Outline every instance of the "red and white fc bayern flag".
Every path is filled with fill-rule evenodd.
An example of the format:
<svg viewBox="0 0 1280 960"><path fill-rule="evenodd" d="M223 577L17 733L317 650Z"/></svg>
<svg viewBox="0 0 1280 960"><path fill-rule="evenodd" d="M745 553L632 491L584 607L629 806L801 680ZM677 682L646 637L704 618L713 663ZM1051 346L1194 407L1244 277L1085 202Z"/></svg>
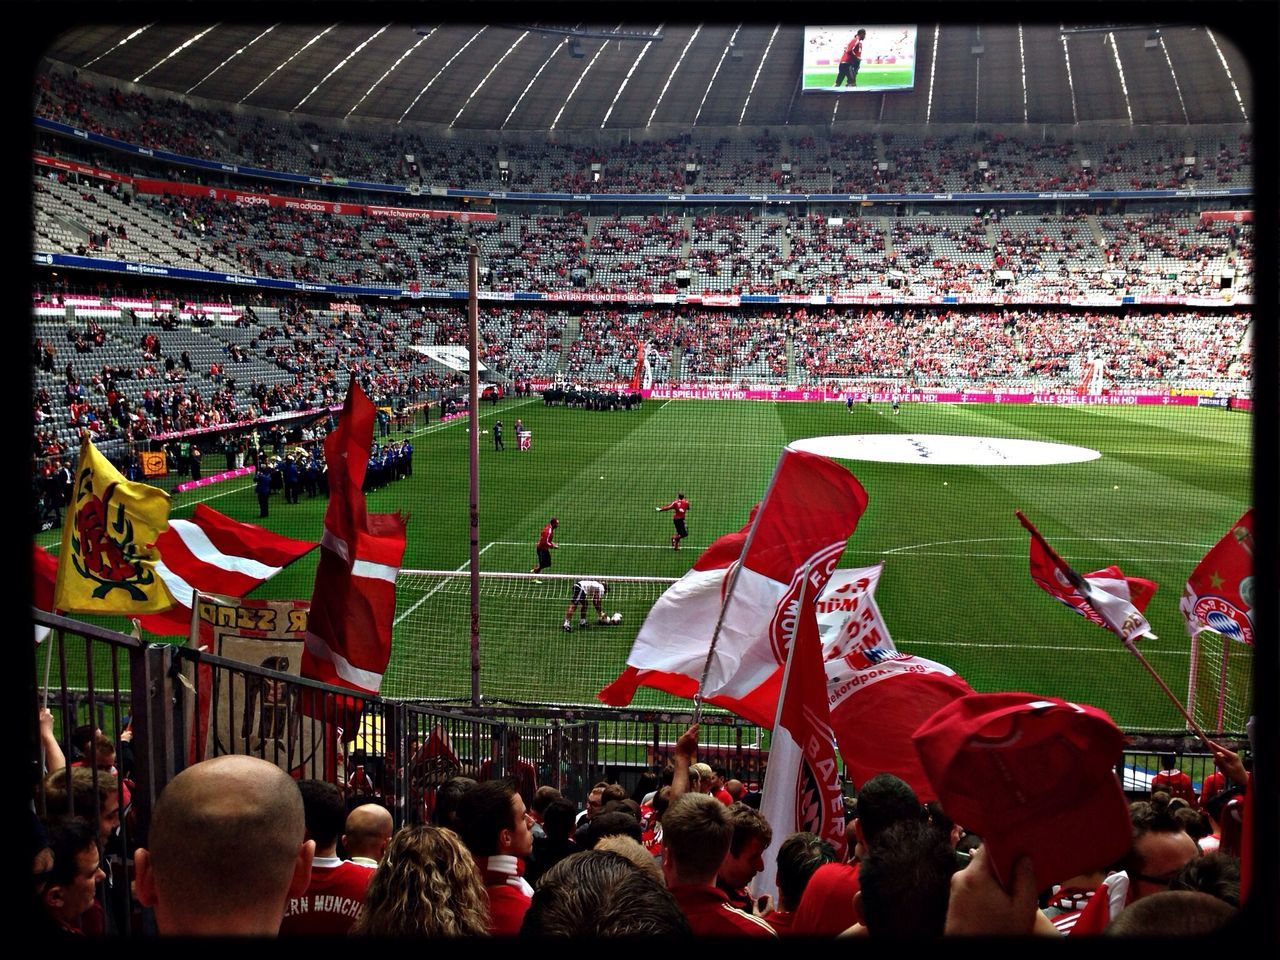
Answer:
<svg viewBox="0 0 1280 960"><path fill-rule="evenodd" d="M1052 596L1090 621L1120 635L1127 641L1153 635L1143 614L1158 585L1150 580L1125 576L1116 564L1083 575L1084 593L1071 583L1074 572L1055 561L1039 540L1033 535L1030 545L1030 570L1033 581Z"/></svg>
<svg viewBox="0 0 1280 960"><path fill-rule="evenodd" d="M923 802L937 798L914 748L912 736L917 728L942 706L973 691L959 675L941 663L897 651L873 597L884 564L836 571L817 600L817 619L822 638L830 723L852 781L858 786L879 773L892 773L910 784Z"/></svg>
<svg viewBox="0 0 1280 960"><path fill-rule="evenodd" d="M1209 629L1233 640L1252 645L1254 640L1252 617L1253 601L1252 507L1250 508L1196 566L1186 584L1179 604L1192 638Z"/></svg>
<svg viewBox="0 0 1280 960"><path fill-rule="evenodd" d="M203 504L197 504L190 520L170 519L168 527L158 538L156 544L159 557L154 568L177 604L168 610L140 617L141 626L152 633L162 635L184 635L190 632L192 591L237 598L242 597L315 547L316 543L282 536L257 525L236 521Z"/></svg>
<svg viewBox="0 0 1280 960"><path fill-rule="evenodd" d="M794 832L811 832L830 842L842 860L846 844L843 800L831 721L825 698L826 682L813 593L807 593L798 611L798 623L789 668L785 669L778 718L771 735L768 767L759 809L773 827L773 837L764 861L773 862L783 841ZM774 878L758 874L763 887L771 884Z"/></svg>
<svg viewBox="0 0 1280 960"><path fill-rule="evenodd" d="M375 407L353 379L336 429L324 440L330 492L301 668L303 677L376 695L390 657L395 599L395 581L406 545L405 522L399 514L367 514L362 486L373 437Z"/></svg>
<svg viewBox="0 0 1280 960"><path fill-rule="evenodd" d="M809 569L807 595L816 597L831 575L867 504L867 493L848 470L828 458L788 448L781 454L771 486L745 527L714 542L697 560L692 568L656 601L638 634L624 671L597 695L605 703L622 707L630 702L638 686L645 685L690 698L696 694L718 619L723 618L703 694L704 698L766 728L774 725L782 672L794 624L801 577Z"/></svg>

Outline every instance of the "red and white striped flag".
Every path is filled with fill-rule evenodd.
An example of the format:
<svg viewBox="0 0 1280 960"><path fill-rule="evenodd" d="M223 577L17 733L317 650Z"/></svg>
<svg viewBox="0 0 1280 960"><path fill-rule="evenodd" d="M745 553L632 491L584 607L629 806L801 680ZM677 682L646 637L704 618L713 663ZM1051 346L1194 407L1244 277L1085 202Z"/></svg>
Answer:
<svg viewBox="0 0 1280 960"><path fill-rule="evenodd" d="M804 570L810 570L806 596L816 598L832 573L867 504L867 494L852 473L828 458L787 448L782 453L771 486L745 527L712 543L685 576L671 586L653 606L637 636L624 671L597 695L605 704L628 705L640 684L685 697L695 696L718 620L720 628L703 695L705 699L762 726L771 727L775 721L782 674L797 612L797 599Z"/></svg>
<svg viewBox="0 0 1280 960"><path fill-rule="evenodd" d="M170 519L168 528L155 542L159 557L154 569L177 603L170 610L138 618L145 629L158 635L187 635L191 626L191 600L193 592L237 598L242 597L315 547L316 543L282 536L257 525L236 521L203 504L197 504L190 521Z"/></svg>
<svg viewBox="0 0 1280 960"><path fill-rule="evenodd" d="M367 514L362 486L373 437L375 407L353 379L337 427L325 440L330 493L301 670L303 677L376 695L390 657L395 603L395 581L406 545L405 522L399 514Z"/></svg>
<svg viewBox="0 0 1280 960"><path fill-rule="evenodd" d="M1153 581L1124 575L1118 566L1112 565L1097 571L1079 575L1062 561L1053 557L1038 538L1033 535L1030 545L1030 573L1034 582L1056 599L1090 621L1116 633L1128 641L1145 636L1154 636L1143 613L1158 586Z"/></svg>

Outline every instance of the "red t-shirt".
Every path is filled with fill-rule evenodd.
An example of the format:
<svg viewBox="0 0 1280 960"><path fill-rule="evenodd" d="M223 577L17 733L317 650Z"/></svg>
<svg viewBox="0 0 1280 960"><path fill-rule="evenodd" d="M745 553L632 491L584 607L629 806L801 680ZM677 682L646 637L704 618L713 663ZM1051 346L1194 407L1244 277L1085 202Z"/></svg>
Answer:
<svg viewBox="0 0 1280 960"><path fill-rule="evenodd" d="M1202 785L1199 803L1202 808L1212 799L1225 788L1226 779L1222 771L1217 771L1205 777Z"/></svg>
<svg viewBox="0 0 1280 960"><path fill-rule="evenodd" d="M1153 793L1162 790L1167 792L1174 798L1179 797L1191 803L1197 802L1191 778L1183 772L1175 769L1162 771L1153 776L1151 780L1151 789Z"/></svg>
<svg viewBox="0 0 1280 960"><path fill-rule="evenodd" d="M683 519L688 511L690 505L688 500L679 498L661 509L664 511L672 510L675 519Z"/></svg>
<svg viewBox="0 0 1280 960"><path fill-rule="evenodd" d="M814 872L794 913L793 921L789 932L798 935L836 936L858 921L853 909L853 897L860 889L857 864L829 863L821 866Z"/></svg>
<svg viewBox="0 0 1280 960"><path fill-rule="evenodd" d="M555 527L549 523L542 530L537 546L538 549L549 549L552 545Z"/></svg>
<svg viewBox="0 0 1280 960"><path fill-rule="evenodd" d="M317 858L314 862L309 886L301 898L290 898L280 932L281 936L298 935L329 935L346 936L357 917L369 882L373 875L374 868L334 858Z"/></svg>
<svg viewBox="0 0 1280 960"><path fill-rule="evenodd" d="M670 891L688 920L693 934L699 936L735 936L776 937L773 928L763 920L731 906L725 894L719 889L709 886L674 886Z"/></svg>

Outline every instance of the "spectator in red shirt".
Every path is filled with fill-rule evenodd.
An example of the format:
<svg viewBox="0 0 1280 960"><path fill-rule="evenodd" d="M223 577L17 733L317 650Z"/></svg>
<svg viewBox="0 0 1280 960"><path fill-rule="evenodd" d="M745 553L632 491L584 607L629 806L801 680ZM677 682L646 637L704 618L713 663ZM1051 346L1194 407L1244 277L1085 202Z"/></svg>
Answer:
<svg viewBox="0 0 1280 960"><path fill-rule="evenodd" d="M777 909L763 917L780 935L790 931L794 914L809 880L820 866L836 861L836 853L831 844L812 833L800 832L791 834L778 849L776 882L779 896Z"/></svg>
<svg viewBox="0 0 1280 960"><path fill-rule="evenodd" d="M280 931L280 935L326 935L345 936L355 922L374 868L337 857L337 844L345 824L345 808L341 792L334 784L318 780L304 780L297 783L304 802L306 834L316 845L309 884L302 896L290 899Z"/></svg>
<svg viewBox="0 0 1280 960"><path fill-rule="evenodd" d="M1177 768L1175 754L1161 754L1159 759L1163 769L1152 777L1151 784L1152 793L1159 791L1167 792L1172 798L1180 798L1186 800L1194 805L1197 801L1191 778L1184 772Z"/></svg>
<svg viewBox="0 0 1280 960"><path fill-rule="evenodd" d="M474 858L481 873L489 902L490 934L511 936L518 933L533 892L522 876L526 860L533 850L532 819L512 780L504 779L479 783L466 792L459 803L458 816L460 835Z"/></svg>
<svg viewBox="0 0 1280 960"><path fill-rule="evenodd" d="M728 809L713 797L705 794L687 793L677 797L663 816L663 873L669 890L675 898L695 935L775 937L773 929L762 920L732 906L724 892L715 886L716 875L729 849L733 828Z"/></svg>

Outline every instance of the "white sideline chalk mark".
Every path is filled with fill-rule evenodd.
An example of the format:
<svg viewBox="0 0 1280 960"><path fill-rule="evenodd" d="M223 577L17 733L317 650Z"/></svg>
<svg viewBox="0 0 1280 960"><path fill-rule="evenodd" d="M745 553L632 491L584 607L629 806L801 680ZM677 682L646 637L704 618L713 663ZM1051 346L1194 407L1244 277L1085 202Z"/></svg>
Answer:
<svg viewBox="0 0 1280 960"><path fill-rule="evenodd" d="M179 505L172 507L174 511L192 507L196 504L205 502L235 493L246 491L252 489L253 484L228 489L199 499L185 500Z"/></svg>
<svg viewBox="0 0 1280 960"><path fill-rule="evenodd" d="M1029 554L1022 552L1011 554L998 554L947 552L919 552L895 555L898 559L943 557L952 558L1017 560L1026 561ZM1195 559L1132 557L1116 557L1108 554L1104 557L1114 563L1131 563L1178 564L1183 565L1196 563ZM890 552L862 551L848 551L874 556L886 556ZM1077 554L1077 556L1090 556L1087 554ZM1076 566L1084 566L1077 562Z"/></svg>
<svg viewBox="0 0 1280 960"><path fill-rule="evenodd" d="M932 640L914 640L905 645L913 648L927 646L954 648L1007 649L1026 650L1082 652L1089 653L1128 654L1128 650L1119 644L1094 647L1012 643L985 643ZM1191 651L1176 649L1152 649L1148 648L1143 651L1146 656L1166 656L1189 657Z"/></svg>
<svg viewBox="0 0 1280 960"><path fill-rule="evenodd" d="M393 620L393 626L397 625L421 605L438 591L445 586L448 581L444 580L429 591L417 601L409 608ZM461 572L466 571L470 564L469 560L456 568L455 572ZM495 542L490 542L479 550L479 555L483 555Z"/></svg>
<svg viewBox="0 0 1280 960"><path fill-rule="evenodd" d="M612 549L645 549L673 551L669 543L664 545L654 544L624 544L602 543L576 543L564 542L557 545L563 547L595 548ZM489 545L527 546L529 541L494 541ZM696 548L685 547L681 551Z"/></svg>
<svg viewBox="0 0 1280 960"><path fill-rule="evenodd" d="M1024 535L1014 536L944 540L905 545L881 551L886 556L936 546L952 546L971 543L1010 542L1026 543L1028 538ZM1125 538L1063 537L1054 537L1055 542L1120 543L1166 545L1175 546L1192 547L1202 551L1209 549L1209 545L1188 542Z"/></svg>

